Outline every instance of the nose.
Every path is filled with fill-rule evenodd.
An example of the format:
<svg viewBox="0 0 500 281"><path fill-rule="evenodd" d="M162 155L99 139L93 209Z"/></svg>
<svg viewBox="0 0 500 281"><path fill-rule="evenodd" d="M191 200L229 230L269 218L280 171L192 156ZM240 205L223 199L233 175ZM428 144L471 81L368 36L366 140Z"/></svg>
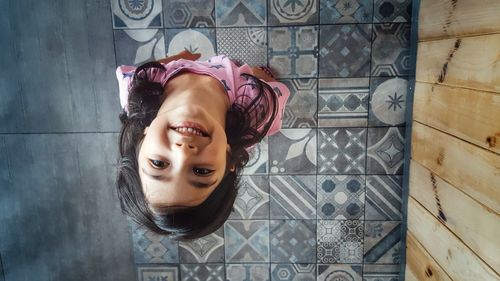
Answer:
<svg viewBox="0 0 500 281"><path fill-rule="evenodd" d="M188 154L194 154L198 151L198 147L195 145L191 143L181 142L179 141L174 143L175 144L174 146L179 149Z"/></svg>

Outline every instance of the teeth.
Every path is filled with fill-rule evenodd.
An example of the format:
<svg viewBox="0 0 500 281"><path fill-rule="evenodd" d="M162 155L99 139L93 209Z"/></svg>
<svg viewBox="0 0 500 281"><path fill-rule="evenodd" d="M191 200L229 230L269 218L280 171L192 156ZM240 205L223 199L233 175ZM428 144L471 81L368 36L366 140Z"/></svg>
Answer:
<svg viewBox="0 0 500 281"><path fill-rule="evenodd" d="M180 128L175 128L176 131L181 133L185 133L194 134L199 136L203 136L203 133L199 130L194 128L178 127Z"/></svg>

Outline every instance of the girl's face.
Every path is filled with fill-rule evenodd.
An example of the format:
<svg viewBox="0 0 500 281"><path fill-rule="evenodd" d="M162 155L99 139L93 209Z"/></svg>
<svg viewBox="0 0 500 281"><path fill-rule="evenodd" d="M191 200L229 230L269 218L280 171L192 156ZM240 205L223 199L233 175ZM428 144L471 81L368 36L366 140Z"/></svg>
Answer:
<svg viewBox="0 0 500 281"><path fill-rule="evenodd" d="M140 146L138 156L139 173L146 198L153 207L166 207L174 209L199 205L211 194L221 181L226 171L226 158L229 148L225 132L225 115L228 108L228 103L227 95L218 80L208 76L189 73L184 73L170 79L164 91L168 94L156 117L144 131L145 135Z"/></svg>

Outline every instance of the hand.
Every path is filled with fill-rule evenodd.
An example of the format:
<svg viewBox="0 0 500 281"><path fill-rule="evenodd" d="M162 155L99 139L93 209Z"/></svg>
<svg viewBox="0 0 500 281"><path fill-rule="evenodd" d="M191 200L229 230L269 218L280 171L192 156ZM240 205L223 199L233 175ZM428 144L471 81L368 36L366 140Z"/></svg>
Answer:
<svg viewBox="0 0 500 281"><path fill-rule="evenodd" d="M175 55L158 60L157 61L157 62L166 64L166 63L180 59L184 59L194 61L200 58L201 56L201 54L193 54L186 50L185 50Z"/></svg>

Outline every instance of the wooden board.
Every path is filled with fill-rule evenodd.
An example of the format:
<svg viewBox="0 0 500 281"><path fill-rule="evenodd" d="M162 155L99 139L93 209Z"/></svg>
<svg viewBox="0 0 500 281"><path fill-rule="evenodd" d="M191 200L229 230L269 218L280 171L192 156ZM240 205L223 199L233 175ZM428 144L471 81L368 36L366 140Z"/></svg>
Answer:
<svg viewBox="0 0 500 281"><path fill-rule="evenodd" d="M436 219L415 200L411 196L408 201L408 229L440 266L454 281L468 281L472 280L477 281L483 281L499 280L500 276L496 273L444 226Z"/></svg>
<svg viewBox="0 0 500 281"><path fill-rule="evenodd" d="M454 87L417 82L415 86L413 113L413 118L420 122L439 129L457 137L500 154L500 95L494 94L490 92L486 92Z"/></svg>
<svg viewBox="0 0 500 281"><path fill-rule="evenodd" d="M423 42L418 43L416 78L417 81L432 83L439 83L487 91L500 92L500 34L493 34L474 37L451 39Z"/></svg>
<svg viewBox="0 0 500 281"><path fill-rule="evenodd" d="M498 237L500 233L500 216L445 181L413 160L410 165L410 195L428 210L432 215L438 219L456 235L473 251L495 270L500 272L500 243Z"/></svg>
<svg viewBox="0 0 500 281"><path fill-rule="evenodd" d="M420 243L416 239L411 232L407 232L407 243L406 250L407 248L406 256L407 254L406 276L410 276L410 279L406 278L406 280L433 281L453 281L446 273L427 252Z"/></svg>
<svg viewBox="0 0 500 281"><path fill-rule="evenodd" d="M442 132L414 121L413 123L412 142L412 158L454 186L488 207L497 213L500 213L500 157L494 153L461 140Z"/></svg>
<svg viewBox="0 0 500 281"><path fill-rule="evenodd" d="M440 38L444 38L493 33L498 33L500 29L500 17L497 15L500 10L500 1L496 0L429 0L427 1L420 1L419 20L419 40L426 40Z"/></svg>

